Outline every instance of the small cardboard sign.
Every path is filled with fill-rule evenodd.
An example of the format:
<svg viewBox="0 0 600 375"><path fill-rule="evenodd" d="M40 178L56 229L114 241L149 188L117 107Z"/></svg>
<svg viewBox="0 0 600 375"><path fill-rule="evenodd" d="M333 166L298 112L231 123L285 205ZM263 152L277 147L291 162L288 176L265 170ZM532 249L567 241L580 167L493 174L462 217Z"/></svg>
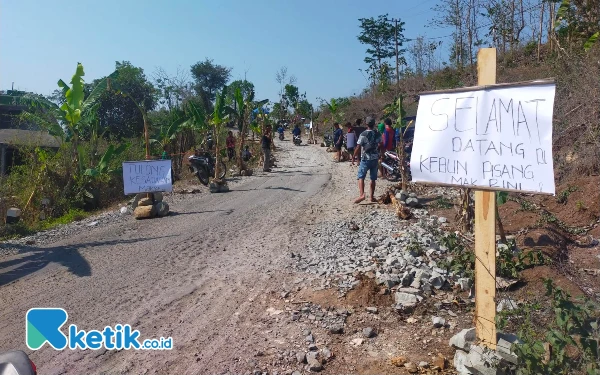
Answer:
<svg viewBox="0 0 600 375"><path fill-rule="evenodd" d="M125 195L141 193L164 192L172 192L172 186L171 172L172 166L171 160L147 160L145 161L131 161L123 162L123 168L124 190Z"/></svg>

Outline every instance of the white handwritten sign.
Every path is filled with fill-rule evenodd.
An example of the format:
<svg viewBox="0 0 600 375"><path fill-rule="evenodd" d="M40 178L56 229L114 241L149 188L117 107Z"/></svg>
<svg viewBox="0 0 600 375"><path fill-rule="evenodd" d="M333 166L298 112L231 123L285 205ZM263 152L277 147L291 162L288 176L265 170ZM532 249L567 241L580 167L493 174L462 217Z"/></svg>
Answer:
<svg viewBox="0 0 600 375"><path fill-rule="evenodd" d="M445 184L495 190L514 190L555 194L552 152L552 122L555 84L547 81L543 83L531 83L520 86L475 88L471 91L429 93L421 95L418 106L411 162L412 181Z"/></svg>
<svg viewBox="0 0 600 375"><path fill-rule="evenodd" d="M123 168L124 190L125 194L131 194L155 192L161 191L172 192L171 167L172 169L171 160L151 160L149 161L137 161L123 162Z"/></svg>

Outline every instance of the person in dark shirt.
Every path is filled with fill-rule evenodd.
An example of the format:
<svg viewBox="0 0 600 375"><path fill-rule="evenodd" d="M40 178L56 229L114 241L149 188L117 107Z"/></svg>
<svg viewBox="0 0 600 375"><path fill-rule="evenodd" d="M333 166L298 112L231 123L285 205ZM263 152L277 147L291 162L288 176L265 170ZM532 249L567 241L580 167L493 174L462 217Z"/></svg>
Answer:
<svg viewBox="0 0 600 375"><path fill-rule="evenodd" d="M271 143L272 142L271 135L271 130L272 130L270 126L267 126L263 135L261 144L264 158L263 171L266 172L271 172L270 165Z"/></svg>
<svg viewBox="0 0 600 375"><path fill-rule="evenodd" d="M296 124L292 132L294 136L299 136L301 135L301 131L298 125Z"/></svg>
<svg viewBox="0 0 600 375"><path fill-rule="evenodd" d="M343 132L341 128L340 127L338 122L335 122L334 125L333 141L337 156L337 162L341 161L341 150L343 142Z"/></svg>

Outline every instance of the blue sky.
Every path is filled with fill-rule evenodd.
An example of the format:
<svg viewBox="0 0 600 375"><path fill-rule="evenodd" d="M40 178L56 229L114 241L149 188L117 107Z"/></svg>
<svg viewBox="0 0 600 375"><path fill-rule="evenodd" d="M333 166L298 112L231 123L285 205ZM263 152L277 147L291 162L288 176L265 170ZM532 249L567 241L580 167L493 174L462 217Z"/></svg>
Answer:
<svg viewBox="0 0 600 375"><path fill-rule="evenodd" d="M246 77L255 84L258 99L277 99L279 87L275 80L276 71L284 65L296 77L300 92L306 92L310 101L316 103L316 97L331 98L359 93L366 84L365 79L358 69L366 67L363 61L366 47L358 42L359 25L358 18L388 13L390 17L398 17L405 22L405 37L427 36L436 37L448 35L451 31L428 26L433 15L431 8L438 0L411 1L407 0L256 0L252 1L236 0L120 0L89 1L0 0L0 89L10 89L13 81L16 89L48 94L55 89L58 79L70 80L78 61L84 64L87 82L113 72L115 61L127 60L143 68L149 78L158 66L173 74L179 68L187 70L194 63L208 57L217 63L232 67L232 80Z"/></svg>

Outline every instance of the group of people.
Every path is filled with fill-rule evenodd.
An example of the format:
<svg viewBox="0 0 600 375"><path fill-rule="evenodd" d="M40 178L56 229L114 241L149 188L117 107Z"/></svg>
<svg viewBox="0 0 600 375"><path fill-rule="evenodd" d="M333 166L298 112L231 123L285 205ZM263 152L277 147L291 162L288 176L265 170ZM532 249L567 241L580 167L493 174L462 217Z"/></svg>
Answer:
<svg viewBox="0 0 600 375"><path fill-rule="evenodd" d="M354 165L356 160L360 160L359 164L357 177L359 192L359 197L355 199L354 203L359 203L365 200L365 180L367 173L369 173L371 182L370 187L370 201L375 202L376 200L374 195L378 171L383 174L382 166L379 165L379 161L385 151L390 151L396 148L398 132L392 127L392 120L387 118L375 129L375 119L369 116L366 121L367 123L367 129L362 132L358 138L351 123L346 123L347 133L344 135L339 123L334 124L333 142L337 155L338 162L341 161L341 151L345 138L346 148L350 156L351 165ZM362 119L357 119L354 127L359 127L362 123Z"/></svg>
<svg viewBox="0 0 600 375"><path fill-rule="evenodd" d="M295 136L301 136L301 130L298 124L297 123L292 131L292 135ZM277 131L279 134L283 134L285 130L283 126L284 125L279 125Z"/></svg>
<svg viewBox="0 0 600 375"><path fill-rule="evenodd" d="M366 199L365 192L365 179L368 172L371 181L370 186L370 201L375 202L375 192L376 182L380 168L379 161L385 151L395 150L396 146L398 134L396 130L392 127L392 123L391 119L387 118L375 128L376 123L374 117L367 117L366 121L367 129L361 132L358 138L351 122L345 124L347 131L345 134L337 121L334 125L333 143L337 153L337 160L341 161L341 151L345 141L345 145L350 157L351 165L354 165L355 161L359 161L357 177L359 191L359 195L354 201L354 203L360 203ZM267 126L261 140L261 144L264 158L263 171L270 172L270 160L271 148L273 140L271 136L272 128ZM297 125L293 131L294 136L302 133ZM362 123L362 119L357 119L355 123L355 127L360 127ZM277 132L283 132L284 128L280 126Z"/></svg>

